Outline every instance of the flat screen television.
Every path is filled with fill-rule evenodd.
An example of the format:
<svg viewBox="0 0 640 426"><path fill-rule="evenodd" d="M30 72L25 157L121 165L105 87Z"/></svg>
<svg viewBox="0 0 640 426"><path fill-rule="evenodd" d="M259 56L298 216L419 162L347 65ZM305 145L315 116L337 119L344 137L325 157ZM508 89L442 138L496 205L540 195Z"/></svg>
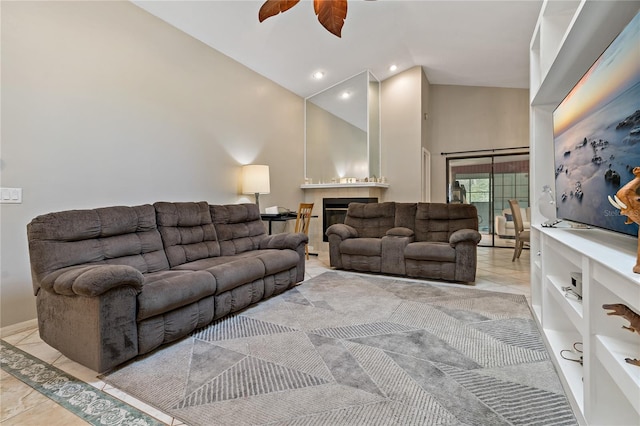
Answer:
<svg viewBox="0 0 640 426"><path fill-rule="evenodd" d="M593 64L553 112L553 123L556 209L557 218L631 235L638 235L638 224L625 224L626 220L609 202L607 196L612 196L625 184L634 178L632 171L635 166L640 166L640 11Z"/></svg>

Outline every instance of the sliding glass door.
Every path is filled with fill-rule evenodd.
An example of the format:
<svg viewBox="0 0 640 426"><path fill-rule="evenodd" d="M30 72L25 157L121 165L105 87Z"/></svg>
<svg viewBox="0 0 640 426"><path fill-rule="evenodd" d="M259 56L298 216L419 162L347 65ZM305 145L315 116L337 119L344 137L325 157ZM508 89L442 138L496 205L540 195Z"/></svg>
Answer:
<svg viewBox="0 0 640 426"><path fill-rule="evenodd" d="M529 154L515 154L513 155L496 155L447 158L447 177L448 193L447 202L454 203L466 203L473 204L478 209L479 230L482 235L481 246L494 246L513 247L514 243L513 224L509 209L508 199L517 199L525 212L527 222L529 215Z"/></svg>

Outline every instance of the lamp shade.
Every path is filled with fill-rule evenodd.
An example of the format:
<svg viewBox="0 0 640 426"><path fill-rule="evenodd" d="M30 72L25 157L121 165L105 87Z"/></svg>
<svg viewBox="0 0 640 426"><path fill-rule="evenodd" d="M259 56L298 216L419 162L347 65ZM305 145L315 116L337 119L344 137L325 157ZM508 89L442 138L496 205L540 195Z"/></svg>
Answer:
<svg viewBox="0 0 640 426"><path fill-rule="evenodd" d="M270 194L270 189L269 166L265 165L246 165L242 167L242 194Z"/></svg>

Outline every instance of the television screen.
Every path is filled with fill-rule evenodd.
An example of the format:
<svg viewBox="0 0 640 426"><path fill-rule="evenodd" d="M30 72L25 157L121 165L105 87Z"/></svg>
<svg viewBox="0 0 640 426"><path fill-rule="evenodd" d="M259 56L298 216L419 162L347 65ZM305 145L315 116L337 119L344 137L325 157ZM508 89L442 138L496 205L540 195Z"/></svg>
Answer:
<svg viewBox="0 0 640 426"><path fill-rule="evenodd" d="M607 196L612 196L625 184L634 178L632 172L633 168L640 165L640 14L639 12L587 71L553 113L556 204L558 218L637 236L639 227L635 224L625 224L626 220L609 202Z"/></svg>

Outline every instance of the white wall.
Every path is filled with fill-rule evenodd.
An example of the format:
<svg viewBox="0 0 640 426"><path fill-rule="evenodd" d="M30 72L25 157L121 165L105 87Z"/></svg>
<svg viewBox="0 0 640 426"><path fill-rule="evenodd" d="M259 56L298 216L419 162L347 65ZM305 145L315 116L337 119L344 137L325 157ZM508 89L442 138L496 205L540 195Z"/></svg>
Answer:
<svg viewBox="0 0 640 426"><path fill-rule="evenodd" d="M271 165L271 194L261 196L261 206L278 205L295 207L304 197L299 187L303 179L303 99L199 42L127 2L2 2L1 25L2 58L0 175L2 187L23 187L23 204L0 205L1 308L0 327L35 318L35 300L32 293L25 225L36 215L61 210L170 201L208 201L212 203L233 203L254 200L238 194L240 164L259 163Z"/></svg>
<svg viewBox="0 0 640 426"><path fill-rule="evenodd" d="M421 183L421 192L424 190L424 197L422 193L418 201L422 201L431 202L431 184L433 180L431 163L431 154L429 144L429 107L430 91L431 85L426 75L423 70L422 75L421 88L422 93L421 102L421 154L422 156L422 150L426 150L429 154L428 163L423 165L421 158L421 168L420 172L421 180L424 179L424 188Z"/></svg>
<svg viewBox="0 0 640 426"><path fill-rule="evenodd" d="M429 120L427 149L431 152L432 168L431 202L446 202L446 157L440 154L444 152L517 147L529 147L529 91L525 89L515 89L465 86L431 85L429 96Z"/></svg>
<svg viewBox="0 0 640 426"><path fill-rule="evenodd" d="M307 158L306 177L312 179L314 183L330 183L334 179L345 177L363 178L368 177L367 146L368 141L366 132L332 113L319 107L311 102L307 102L306 123L307 128L306 137L306 154Z"/></svg>

